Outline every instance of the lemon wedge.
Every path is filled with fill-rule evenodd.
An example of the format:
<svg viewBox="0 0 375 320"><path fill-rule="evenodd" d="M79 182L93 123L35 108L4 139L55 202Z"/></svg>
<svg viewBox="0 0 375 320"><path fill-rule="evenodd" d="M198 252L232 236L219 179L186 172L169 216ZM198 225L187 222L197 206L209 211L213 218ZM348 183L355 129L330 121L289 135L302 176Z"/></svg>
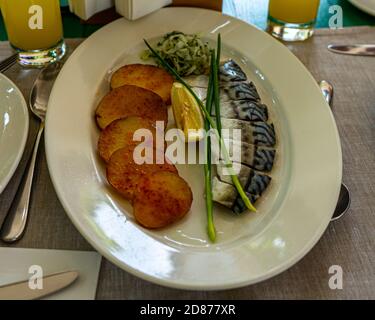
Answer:
<svg viewBox="0 0 375 320"><path fill-rule="evenodd" d="M204 119L199 106L197 102L191 93L179 82L175 82L172 87L171 94L171 99L173 111L174 116L177 127L183 131L185 139L185 142L195 142L200 140L204 138Z"/></svg>

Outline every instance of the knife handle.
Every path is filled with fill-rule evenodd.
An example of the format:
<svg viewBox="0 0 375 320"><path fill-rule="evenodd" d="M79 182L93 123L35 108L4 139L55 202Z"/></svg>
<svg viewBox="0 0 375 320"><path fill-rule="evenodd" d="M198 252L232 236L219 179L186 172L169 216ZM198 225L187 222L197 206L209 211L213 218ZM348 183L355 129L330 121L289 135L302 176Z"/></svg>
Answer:
<svg viewBox="0 0 375 320"><path fill-rule="evenodd" d="M322 80L319 84L320 87L323 95L326 101L331 108L332 106L333 92L333 88L331 84L328 82L324 80Z"/></svg>
<svg viewBox="0 0 375 320"><path fill-rule="evenodd" d="M42 134L44 130L44 122L41 122L39 128L32 155L29 162L20 184L7 215L1 231L1 238L4 242L11 243L20 239L24 232L26 226L28 215L31 192L34 174L35 165L38 152L38 149Z"/></svg>

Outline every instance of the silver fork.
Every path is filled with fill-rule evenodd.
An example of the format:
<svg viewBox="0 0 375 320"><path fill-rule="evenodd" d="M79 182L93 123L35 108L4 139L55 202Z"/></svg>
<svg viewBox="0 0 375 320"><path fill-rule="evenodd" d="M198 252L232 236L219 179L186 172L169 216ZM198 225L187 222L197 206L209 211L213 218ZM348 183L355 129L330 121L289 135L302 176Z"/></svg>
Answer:
<svg viewBox="0 0 375 320"><path fill-rule="evenodd" d="M2 73L9 69L9 68L17 62L18 54L14 54L12 55L6 59L0 62L0 73Z"/></svg>
<svg viewBox="0 0 375 320"><path fill-rule="evenodd" d="M0 236L3 241L9 243L13 243L21 238L25 230L28 217L30 200L34 175L34 171L39 144L44 128L44 122L47 109L49 96L55 80L63 64L62 62L57 62L52 64L51 64L41 70L34 84L30 94L29 105L31 110L35 116L39 118L40 122L39 128L32 154L27 167L13 201L0 231Z"/></svg>

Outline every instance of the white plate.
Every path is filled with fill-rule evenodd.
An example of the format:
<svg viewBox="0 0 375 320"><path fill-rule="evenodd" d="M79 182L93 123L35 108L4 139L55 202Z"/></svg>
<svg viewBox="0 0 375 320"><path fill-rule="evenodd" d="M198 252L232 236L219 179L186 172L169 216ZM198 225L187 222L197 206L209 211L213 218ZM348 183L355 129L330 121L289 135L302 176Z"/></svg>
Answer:
<svg viewBox="0 0 375 320"><path fill-rule="evenodd" d="M13 175L18 165L23 153L27 137L29 124L29 117L26 103L22 94L13 82L12 82L0 72L0 195Z"/></svg>
<svg viewBox="0 0 375 320"><path fill-rule="evenodd" d="M352 4L361 10L371 15L375 16L375 0L349 0Z"/></svg>
<svg viewBox="0 0 375 320"><path fill-rule="evenodd" d="M66 63L55 84L50 99L46 128L46 148L49 168L56 191L67 213L77 228L98 251L115 264L135 275L153 282L171 287L208 290L238 287L258 282L271 277L290 267L305 255L321 237L329 222L337 202L341 181L342 161L339 137L333 117L313 77L286 47L265 33L243 22L215 12L201 9L166 8L134 22L120 19L103 28L82 43ZM104 166L97 156L96 147L99 132L94 121L94 111L99 100L108 90L108 77L110 70L121 64L139 61L139 51L144 48L142 38L154 39L172 30L180 30L189 33L199 32L209 39L215 39L218 31L222 33L224 54L234 57L257 85L264 100L268 103L279 136L278 157L273 173L273 183L258 205L258 213L235 216L223 208L215 207L215 220L218 231L218 242L211 245L207 239L204 197L203 168L199 166L178 166L179 172L193 188L194 200L191 212L180 222L160 231L145 230L135 223L131 211L131 206L114 192L106 182Z"/></svg>

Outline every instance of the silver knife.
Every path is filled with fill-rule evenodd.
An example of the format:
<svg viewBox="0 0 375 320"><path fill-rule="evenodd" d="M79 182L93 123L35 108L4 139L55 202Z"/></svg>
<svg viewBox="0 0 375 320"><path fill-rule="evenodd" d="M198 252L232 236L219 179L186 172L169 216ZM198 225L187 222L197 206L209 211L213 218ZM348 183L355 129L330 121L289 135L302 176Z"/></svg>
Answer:
<svg viewBox="0 0 375 320"><path fill-rule="evenodd" d="M375 56L375 44L369 44L349 45L334 45L332 44L328 46L328 50L335 53L342 54L350 55L369 56Z"/></svg>
<svg viewBox="0 0 375 320"><path fill-rule="evenodd" d="M42 288L40 289L31 289L29 286L29 280L19 282L2 286L0 286L0 300L32 300L41 298L56 292L72 284L78 277L79 273L76 271L67 271L69 272L64 272L50 275L43 277Z"/></svg>

